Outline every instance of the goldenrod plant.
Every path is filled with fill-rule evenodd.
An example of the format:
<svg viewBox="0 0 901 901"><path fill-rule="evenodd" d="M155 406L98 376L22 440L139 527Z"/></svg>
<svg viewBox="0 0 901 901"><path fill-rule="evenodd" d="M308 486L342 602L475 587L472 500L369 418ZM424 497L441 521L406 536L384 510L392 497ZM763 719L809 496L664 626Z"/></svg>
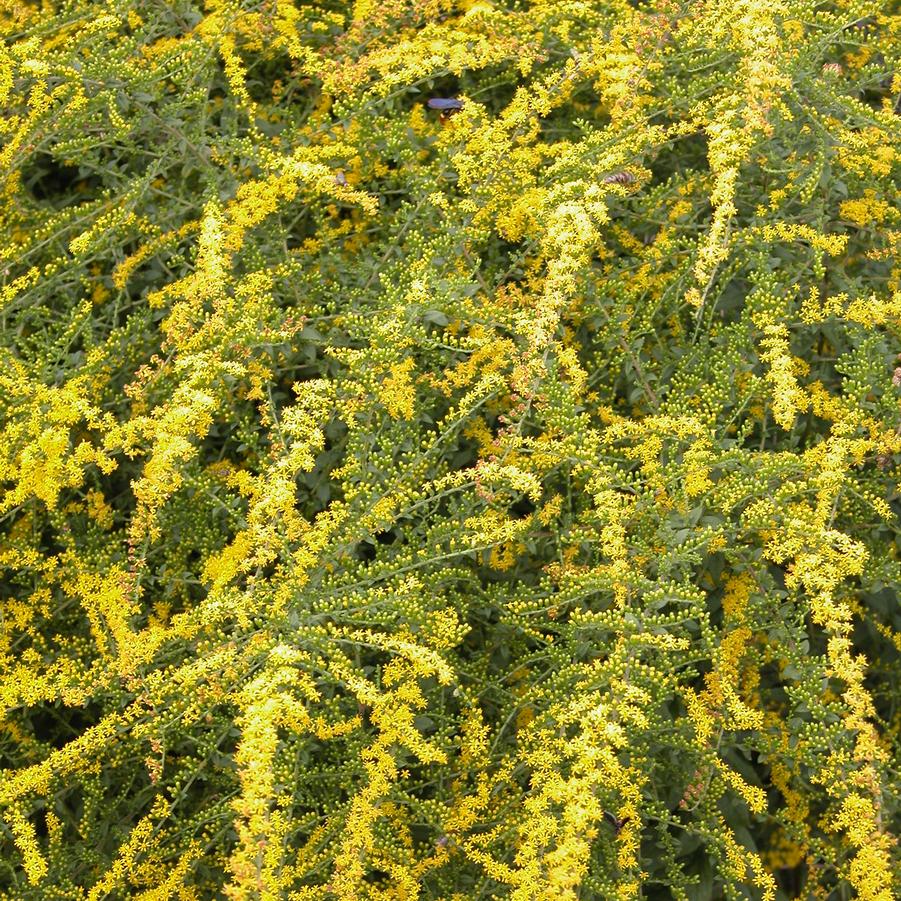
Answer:
<svg viewBox="0 0 901 901"><path fill-rule="evenodd" d="M901 5L886 0L5 0L0 10L0 898L27 901L315 901L891 900L901 896L899 817L901 694L901 496Z"/></svg>

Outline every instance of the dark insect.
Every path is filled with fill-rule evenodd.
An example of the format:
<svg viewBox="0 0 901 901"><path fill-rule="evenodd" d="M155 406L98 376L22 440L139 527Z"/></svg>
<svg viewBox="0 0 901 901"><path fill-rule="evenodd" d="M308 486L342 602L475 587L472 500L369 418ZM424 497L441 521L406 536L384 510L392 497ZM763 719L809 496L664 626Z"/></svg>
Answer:
<svg viewBox="0 0 901 901"><path fill-rule="evenodd" d="M629 819L629 817L625 817L620 819L610 812L605 810L603 813L604 818L613 826L616 835L617 836Z"/></svg>
<svg viewBox="0 0 901 901"><path fill-rule="evenodd" d="M847 32L853 30L859 30L864 38L868 37L873 27L877 21L874 16L866 16L844 26L843 31Z"/></svg>
<svg viewBox="0 0 901 901"><path fill-rule="evenodd" d="M344 172L342 170L338 170L338 171L334 178L335 184L343 187L348 185L347 179Z"/></svg>
<svg viewBox="0 0 901 901"><path fill-rule="evenodd" d="M427 106L431 109L446 112L454 112L463 109L463 101L456 98L430 98L427 102Z"/></svg>
<svg viewBox="0 0 901 901"><path fill-rule="evenodd" d="M634 183L636 180L636 176L630 172L626 171L622 171L606 176L602 179L602 184L609 184L628 185Z"/></svg>

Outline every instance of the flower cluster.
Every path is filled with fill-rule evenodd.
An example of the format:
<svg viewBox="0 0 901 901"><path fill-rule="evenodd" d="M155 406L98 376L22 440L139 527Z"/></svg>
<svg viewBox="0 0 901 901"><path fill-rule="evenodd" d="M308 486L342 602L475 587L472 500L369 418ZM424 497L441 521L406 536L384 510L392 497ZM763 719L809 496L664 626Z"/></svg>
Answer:
<svg viewBox="0 0 901 901"><path fill-rule="evenodd" d="M177 3L0 3L0 898L4 901L213 901L406 901L749 898L889 901L901 894L898 799L901 497L901 242L896 187L901 177L901 13L891 0L355 0L184 0Z"/></svg>

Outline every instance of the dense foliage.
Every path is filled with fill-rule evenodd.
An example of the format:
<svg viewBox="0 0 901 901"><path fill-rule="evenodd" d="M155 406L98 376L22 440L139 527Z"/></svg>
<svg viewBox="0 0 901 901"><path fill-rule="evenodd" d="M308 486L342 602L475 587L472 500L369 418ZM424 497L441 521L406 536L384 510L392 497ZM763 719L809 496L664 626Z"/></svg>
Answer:
<svg viewBox="0 0 901 901"><path fill-rule="evenodd" d="M0 5L0 613L0 896L10 899L423 899L891 899L901 892L899 825L901 348L901 7L891 0L144 0L4 0Z"/></svg>

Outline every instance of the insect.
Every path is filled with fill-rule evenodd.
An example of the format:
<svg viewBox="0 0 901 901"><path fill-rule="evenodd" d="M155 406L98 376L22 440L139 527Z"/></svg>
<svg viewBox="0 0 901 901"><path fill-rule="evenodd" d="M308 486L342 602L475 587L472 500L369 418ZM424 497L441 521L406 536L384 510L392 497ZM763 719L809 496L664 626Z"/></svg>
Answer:
<svg viewBox="0 0 901 901"><path fill-rule="evenodd" d="M440 111L443 113L452 113L463 109L463 101L456 98L430 98L427 102L427 106L431 109Z"/></svg>
<svg viewBox="0 0 901 901"><path fill-rule="evenodd" d="M853 30L859 30L865 38L869 36L873 26L877 21L875 17L871 16L867 16L859 19L845 26L842 30L846 32Z"/></svg>
<svg viewBox="0 0 901 901"><path fill-rule="evenodd" d="M634 183L636 180L636 176L630 172L626 171L621 171L604 177L602 180L602 184L609 184L628 185Z"/></svg>
<svg viewBox="0 0 901 901"><path fill-rule="evenodd" d="M613 826L616 836L621 831L625 824L629 821L629 817L625 817L621 819L617 817L612 813L605 810L603 813L604 818Z"/></svg>
<svg viewBox="0 0 901 901"><path fill-rule="evenodd" d="M334 180L335 184L343 187L349 185L345 174L342 170L338 170L335 176Z"/></svg>
<svg viewBox="0 0 901 901"><path fill-rule="evenodd" d="M832 62L834 63L827 63L822 66L822 71L824 74L841 75L843 71L842 66L838 63Z"/></svg>

